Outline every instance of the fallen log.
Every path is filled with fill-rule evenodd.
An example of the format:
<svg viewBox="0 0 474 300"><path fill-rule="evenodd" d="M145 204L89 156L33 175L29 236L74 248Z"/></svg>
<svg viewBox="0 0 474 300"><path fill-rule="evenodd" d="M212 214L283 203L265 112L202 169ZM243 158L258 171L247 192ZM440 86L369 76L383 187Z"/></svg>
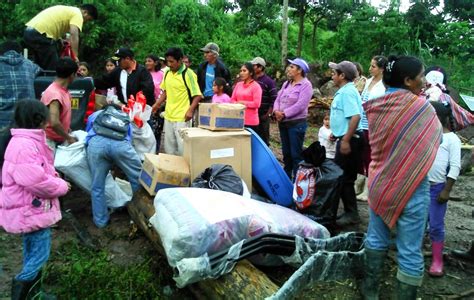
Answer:
<svg viewBox="0 0 474 300"><path fill-rule="evenodd" d="M249 262L245 260L238 263L232 272L221 277L215 280L205 280L197 283L190 286L190 289L197 298L213 299L263 299L273 294L278 290L278 286L274 283L261 271L256 268ZM153 196L151 196L143 189L139 189L135 194L132 200L128 205L128 211L132 219L144 233L161 255L165 255L159 235L149 222L150 217L154 215L155 211L153 204Z"/></svg>

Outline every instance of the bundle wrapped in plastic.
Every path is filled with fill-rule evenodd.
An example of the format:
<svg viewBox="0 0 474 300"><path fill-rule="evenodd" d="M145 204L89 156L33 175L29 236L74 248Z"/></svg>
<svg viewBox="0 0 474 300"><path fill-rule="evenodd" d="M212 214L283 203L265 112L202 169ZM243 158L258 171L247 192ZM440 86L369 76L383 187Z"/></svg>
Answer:
<svg viewBox="0 0 474 300"><path fill-rule="evenodd" d="M91 193L92 177L87 159L85 140L87 133L83 131L76 131L70 134L74 136L79 140L75 143L70 145L62 145L57 147L54 163L55 168L67 176L68 179L85 191ZM124 193L110 173L106 176L105 187L105 196L108 207L115 208L122 207L133 197Z"/></svg>
<svg viewBox="0 0 474 300"><path fill-rule="evenodd" d="M149 220L159 234L170 265L175 268L181 261L186 261L192 258L204 259L245 239L265 233L276 233L316 238L328 238L330 234L325 227L294 211L278 205L265 203L243 197L232 193L215 190L195 188L169 188L160 190L154 199L155 215Z"/></svg>
<svg viewBox="0 0 474 300"><path fill-rule="evenodd" d="M132 128L133 132L132 137L132 144L134 148L139 155L141 160L144 160L144 153L155 153L157 143L151 127L148 122L151 116L152 110L151 106L146 104L146 98L141 91L137 93L136 98L132 95L130 97L127 102L127 105L122 107L122 111L126 112L129 116L132 123Z"/></svg>

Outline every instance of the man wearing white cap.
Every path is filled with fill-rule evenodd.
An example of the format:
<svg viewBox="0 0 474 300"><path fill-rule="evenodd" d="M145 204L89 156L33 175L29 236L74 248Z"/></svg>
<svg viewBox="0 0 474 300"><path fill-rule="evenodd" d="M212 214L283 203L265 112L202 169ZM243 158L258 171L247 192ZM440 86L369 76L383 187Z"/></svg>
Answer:
<svg viewBox="0 0 474 300"><path fill-rule="evenodd" d="M331 62L329 65L333 72L332 80L339 89L336 93L333 101L331 105L330 121L333 139L337 140L335 161L343 170L343 185L341 191L341 197L344 207L345 212L337 222L338 225L343 226L360 223L360 219L357 206L354 184L358 171L362 169L363 134L360 125L360 121L363 110L361 98L353 82L358 73L356 67L352 62L347 61L343 61L337 64ZM337 215L338 202L333 205L333 213Z"/></svg>
<svg viewBox="0 0 474 300"><path fill-rule="evenodd" d="M262 88L262 95L261 104L258 111L259 119L259 124L257 128L257 133L264 142L269 146L269 135L270 119L272 114L274 102L277 96L277 90L275 85L275 81L271 78L265 73L266 63L264 59L260 57L255 57L250 63L252 64L256 75L256 80Z"/></svg>
<svg viewBox="0 0 474 300"><path fill-rule="evenodd" d="M200 102L211 102L214 94L212 87L215 78L220 77L224 78L227 82L228 88L224 89L225 92L231 96L231 77L230 72L224 64L219 58L219 47L216 43L210 42L205 45L201 50L204 54L205 61L200 64L197 71L198 82L200 90L203 92L203 100Z"/></svg>

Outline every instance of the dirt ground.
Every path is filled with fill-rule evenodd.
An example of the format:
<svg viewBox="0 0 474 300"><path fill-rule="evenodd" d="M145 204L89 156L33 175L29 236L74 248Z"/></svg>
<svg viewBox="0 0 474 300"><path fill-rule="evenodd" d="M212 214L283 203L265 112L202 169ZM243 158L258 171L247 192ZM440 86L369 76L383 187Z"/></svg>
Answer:
<svg viewBox="0 0 474 300"><path fill-rule="evenodd" d="M112 216L110 226L100 231L92 224L89 196L75 187L72 192L62 199L63 208L71 211L80 224L87 229L100 248L107 252L106 262L126 270L135 266L149 266L153 274L159 282L152 296L136 296L135 298L147 299L151 298L164 299L193 299L193 295L186 289L178 289L172 279L172 272L168 266L165 258L157 254L143 234L131 232L131 221L126 211L115 212ZM459 261L449 255L450 249L466 249L474 238L474 175L472 172L459 178L455 185L449 205L446 220L446 247L445 254L446 275L441 278L431 278L427 275L418 294L419 299L474 299L474 265ZM53 231L52 251L49 264L53 266L49 270L45 282L49 282L48 289L60 296L59 299L82 299L76 294L69 294L58 284L60 276L72 276L72 274L55 274L55 270L60 270L71 256L68 252L72 245L80 244L77 235L69 221L63 219ZM22 262L20 237L7 234L0 230L0 300L9 299L11 277L20 271ZM298 298L303 299L359 299L355 283L350 280L345 281L316 284L307 288ZM390 299L395 281L394 276L396 272L396 253L392 250L386 263L386 276L382 283L381 299ZM288 267L264 270L273 281L279 285L283 284L295 269ZM361 224L352 228L346 228L347 231L366 231L368 219L367 202L358 202L362 220ZM281 152L279 145L278 129L272 124L272 138L271 147L277 157L281 159ZM96 288L89 278L77 278L82 290L92 290ZM317 129L313 125L308 132L305 145L317 139ZM131 299L124 291L124 294L110 294L101 299ZM425 247L426 252L425 267L429 268L430 260L429 247ZM86 251L79 247L79 253Z"/></svg>

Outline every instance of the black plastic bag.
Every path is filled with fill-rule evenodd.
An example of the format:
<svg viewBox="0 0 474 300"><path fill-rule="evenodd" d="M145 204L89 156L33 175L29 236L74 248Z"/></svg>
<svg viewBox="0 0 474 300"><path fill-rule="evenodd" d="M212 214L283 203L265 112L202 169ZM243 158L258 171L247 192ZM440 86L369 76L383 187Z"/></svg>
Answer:
<svg viewBox="0 0 474 300"><path fill-rule="evenodd" d="M233 193L240 195L243 195L244 190L243 188L242 179L238 176L230 165L218 164L214 164L207 168L197 177L192 181L191 187L204 188L225 191Z"/></svg>
<svg viewBox="0 0 474 300"><path fill-rule="evenodd" d="M335 222L337 211L333 211L339 201L340 195L340 190L342 186L342 179L343 171L332 159L326 159L318 168L320 176L317 177L315 183L315 194L312 203L305 209L299 211L314 220L324 225Z"/></svg>
<svg viewBox="0 0 474 300"><path fill-rule="evenodd" d="M302 151L302 156L305 162L310 164L314 166L314 167L318 167L325 161L326 157L326 151L325 147L321 145L319 141L317 141L312 143L309 147Z"/></svg>

